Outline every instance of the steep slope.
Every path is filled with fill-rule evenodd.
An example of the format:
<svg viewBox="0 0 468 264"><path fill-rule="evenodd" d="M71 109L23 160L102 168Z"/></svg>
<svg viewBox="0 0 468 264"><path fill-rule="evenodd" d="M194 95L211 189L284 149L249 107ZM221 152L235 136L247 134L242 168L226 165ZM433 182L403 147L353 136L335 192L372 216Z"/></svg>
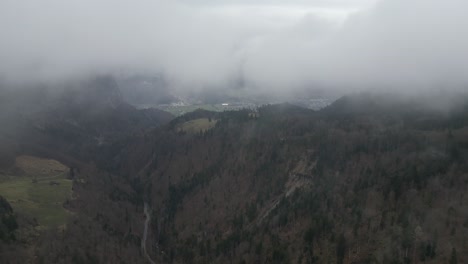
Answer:
<svg viewBox="0 0 468 264"><path fill-rule="evenodd" d="M1 93L10 99L0 106L0 121L3 125L0 131L0 141L20 143L18 147L52 156L56 153L65 153L86 161L96 160L101 156L101 152L105 152L110 143L142 131L160 126L168 122L173 118L171 114L155 109L138 110L124 101L121 96L117 84L111 76L101 76L88 80L65 83L58 87L38 87L25 90L12 90Z"/></svg>
<svg viewBox="0 0 468 264"><path fill-rule="evenodd" d="M64 84L60 87L38 87L26 90L12 89L1 91L0 124L0 185L8 189L12 181L24 183L28 191L36 201L47 201L40 195L53 196L39 191L40 186L47 185L42 190L53 190L52 185L61 184L60 180L50 180L50 185L31 175L31 180L15 164L15 157L26 154L58 160L69 168L67 183L72 182L72 197L61 204L56 201L50 205L70 212L70 218L66 225L55 227L37 226L43 218L26 216L18 210L13 213L18 220L18 229L13 232L5 233L6 238L12 237L17 238L0 242L0 263L94 263L98 262L115 263L142 263L146 261L140 254L140 238L144 219L139 215L141 200L132 188L132 184L125 178L116 176L97 168L95 164L104 164L100 161L113 157L116 142L169 122L173 118L170 114L156 109L138 110L123 101L113 79L108 77L100 77L87 81ZM22 199L14 202L25 204L31 201Z"/></svg>
<svg viewBox="0 0 468 264"><path fill-rule="evenodd" d="M382 98L358 95L341 100L323 111L315 112L289 106L265 106L254 115L248 111L219 114L216 126L205 132L187 134L178 132L171 127L142 136L124 151L125 161L116 170L135 178L144 191L143 199L152 205L152 244L146 247L153 258L164 262L187 263L224 262L269 263L353 263L448 263L454 250L460 262L467 260L464 238L468 235L468 198L465 194L468 182L468 148L466 123L459 121L468 118L468 112L458 110L441 112L416 101L409 103L399 101L399 108L388 108L394 103L382 102Z"/></svg>
<svg viewBox="0 0 468 264"><path fill-rule="evenodd" d="M40 235L33 251L39 263L148 263L148 258L158 263L449 263L455 254L459 264L468 261L465 239L468 235L468 199L466 192L468 185L468 112L462 96L458 103L445 108L428 104L428 99L413 98L408 100L395 97L360 94L343 98L327 108L317 112L290 105L271 105L252 110L218 113L199 111L175 119L160 127L117 131L118 124L105 125L80 122L73 128L85 131L85 136L60 137L61 133L72 135L65 125L43 130L45 139L37 139L17 149L18 153L35 151L57 156L60 161L74 169L73 192L75 197L63 206L75 214L64 230L51 230ZM90 142L97 132L106 136L107 141L97 148L83 148L80 142ZM48 120L66 123L67 113L58 118L54 110ZM56 146L50 141L54 136L61 142ZM78 110L79 116L86 116L86 110ZM203 120L203 127L199 127L195 120ZM141 251L143 242L146 253ZM196 129L186 129L196 125Z"/></svg>

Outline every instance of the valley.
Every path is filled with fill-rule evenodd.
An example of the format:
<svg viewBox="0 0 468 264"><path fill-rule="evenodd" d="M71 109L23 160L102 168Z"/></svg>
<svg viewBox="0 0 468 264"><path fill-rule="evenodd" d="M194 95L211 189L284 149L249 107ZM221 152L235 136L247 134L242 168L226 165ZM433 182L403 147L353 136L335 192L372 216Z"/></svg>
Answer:
<svg viewBox="0 0 468 264"><path fill-rule="evenodd" d="M0 0L0 264L419 264L468 264L468 0L155 0L133 1L123 0L31 1Z"/></svg>
<svg viewBox="0 0 468 264"><path fill-rule="evenodd" d="M63 105L61 115L45 115L40 126L19 126L17 132L1 138L4 147L1 157L0 195L6 200L0 253L7 263L25 263L37 257L39 263L225 263L231 261L242 263L440 263L449 262L454 251L459 262L468 258L464 249L468 232L467 162L468 101L459 96L447 115L422 102L375 94L357 94L343 97L321 110L312 110L292 104L278 104L220 112L199 110L170 118L158 111L136 109L117 98L95 106L95 100ZM83 103L88 111L96 107L107 114L106 124L94 115L78 115L68 108L80 109Z"/></svg>

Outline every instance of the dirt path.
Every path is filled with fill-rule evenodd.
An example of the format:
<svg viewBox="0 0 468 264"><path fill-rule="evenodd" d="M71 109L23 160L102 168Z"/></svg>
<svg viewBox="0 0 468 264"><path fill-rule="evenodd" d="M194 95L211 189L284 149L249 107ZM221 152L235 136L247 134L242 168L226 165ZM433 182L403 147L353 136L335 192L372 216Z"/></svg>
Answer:
<svg viewBox="0 0 468 264"><path fill-rule="evenodd" d="M144 210L145 218L143 238L142 241L141 246L143 253L151 264L155 264L155 263L148 254L146 248L146 244L148 228L148 225L150 221L151 217L151 211L148 206L147 203L144 203Z"/></svg>

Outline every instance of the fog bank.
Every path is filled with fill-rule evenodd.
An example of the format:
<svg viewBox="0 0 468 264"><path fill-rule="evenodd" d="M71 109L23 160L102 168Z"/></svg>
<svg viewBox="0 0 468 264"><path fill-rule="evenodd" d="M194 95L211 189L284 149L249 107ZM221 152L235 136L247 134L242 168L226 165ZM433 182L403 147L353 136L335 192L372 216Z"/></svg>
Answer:
<svg viewBox="0 0 468 264"><path fill-rule="evenodd" d="M468 16L464 13L468 8L468 2L460 0L367 0L344 1L336 0L304 1L296 0L285 4L281 1L172 1L156 0L126 1L122 0L74 1L47 0L41 1L21 1L5 0L0 3L0 30L2 37L0 44L0 79L10 82L39 82L58 81L98 74L126 74L130 73L163 75L168 84L174 89L188 90L238 88L287 93L293 90L308 89L320 89L342 91L381 90L423 91L427 89L444 90L462 90L468 88L468 75L464 72L468 67Z"/></svg>

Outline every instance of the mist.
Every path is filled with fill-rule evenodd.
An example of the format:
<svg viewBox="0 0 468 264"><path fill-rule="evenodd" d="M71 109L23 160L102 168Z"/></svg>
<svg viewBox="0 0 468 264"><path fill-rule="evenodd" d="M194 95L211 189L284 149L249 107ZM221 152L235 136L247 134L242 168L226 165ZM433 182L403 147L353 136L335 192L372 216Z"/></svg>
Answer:
<svg viewBox="0 0 468 264"><path fill-rule="evenodd" d="M195 91L211 89L239 88L280 93L309 89L323 89L329 91L391 91L464 90L468 85L468 76L464 71L468 66L468 18L465 13L468 3L461 0L416 0L346 1L334 0L281 2L275 1L173 1L156 0L126 1L121 0L75 1L48 0L42 1L21 1L5 0L0 3L0 79L9 83L55 82L101 74L162 74L172 89Z"/></svg>

